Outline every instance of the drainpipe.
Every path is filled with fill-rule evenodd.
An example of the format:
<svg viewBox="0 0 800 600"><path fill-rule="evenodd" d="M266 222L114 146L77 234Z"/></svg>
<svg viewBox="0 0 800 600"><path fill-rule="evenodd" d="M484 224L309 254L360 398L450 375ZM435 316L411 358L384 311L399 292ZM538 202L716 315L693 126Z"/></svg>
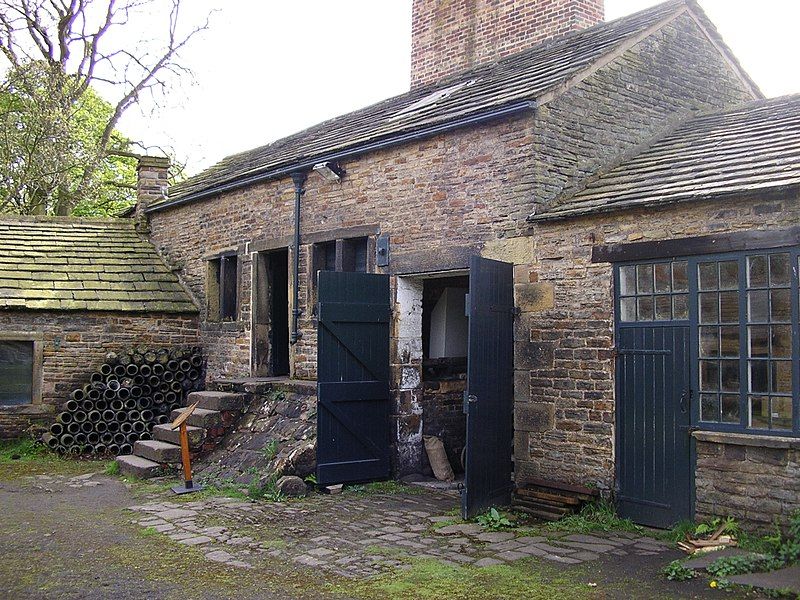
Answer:
<svg viewBox="0 0 800 600"><path fill-rule="evenodd" d="M293 314L292 329L290 337L290 343L295 344L300 339L301 335L299 331L299 318L302 312L299 307L299 252L301 237L301 217L300 213L301 207L301 198L305 191L304 184L307 178L307 172L292 172L291 177L294 185L295 197L294 218L295 216L294 231L293 274Z"/></svg>

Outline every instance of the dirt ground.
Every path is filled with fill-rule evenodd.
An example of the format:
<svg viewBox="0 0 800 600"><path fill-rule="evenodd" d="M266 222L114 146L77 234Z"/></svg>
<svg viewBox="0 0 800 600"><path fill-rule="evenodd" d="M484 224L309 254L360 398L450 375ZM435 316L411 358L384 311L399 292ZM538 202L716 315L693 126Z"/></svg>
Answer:
<svg viewBox="0 0 800 600"><path fill-rule="evenodd" d="M488 567L455 564L439 555L416 556L412 542L402 556L394 555L370 576L336 575L319 562L298 561L294 546L307 546L312 535L335 540L347 538L344 519L328 518L335 503L343 513L358 514L358 519L349 521L349 532L357 531L358 522L369 522L371 510L394 509L390 496L372 497L363 493L285 503L273 512L266 500L248 508L246 524L236 512L214 512L215 498L182 501L202 514L203 526L213 525L228 536L248 536L259 551L245 550L247 569L209 559L209 553L168 537L170 526L150 527L141 524L141 515L129 509L144 504L176 501L163 486L131 482L102 474L103 463L86 463L68 468L20 469L0 463L0 598L92 599L97 598L196 598L205 599L228 598L449 598L724 598L744 596L710 589L707 581L667 582L658 572L679 553L668 550L652 555L604 556L578 564L555 564L533 557ZM324 559L323 554L305 551L303 555ZM409 499L421 506L427 500Z"/></svg>

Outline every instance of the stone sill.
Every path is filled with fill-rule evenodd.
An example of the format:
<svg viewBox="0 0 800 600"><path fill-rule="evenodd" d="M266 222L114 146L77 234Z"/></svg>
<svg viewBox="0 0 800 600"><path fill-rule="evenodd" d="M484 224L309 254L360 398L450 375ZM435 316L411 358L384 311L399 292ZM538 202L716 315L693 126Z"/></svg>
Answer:
<svg viewBox="0 0 800 600"><path fill-rule="evenodd" d="M783 449L795 448L800 448L800 438L749 434L725 432L703 431L696 431L691 434L697 441L722 444Z"/></svg>

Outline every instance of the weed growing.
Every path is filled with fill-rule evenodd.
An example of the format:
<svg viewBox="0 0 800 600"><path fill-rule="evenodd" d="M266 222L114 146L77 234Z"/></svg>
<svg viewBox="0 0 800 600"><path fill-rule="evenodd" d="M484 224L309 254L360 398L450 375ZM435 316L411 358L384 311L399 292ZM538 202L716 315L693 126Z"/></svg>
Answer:
<svg viewBox="0 0 800 600"><path fill-rule="evenodd" d="M497 531L510 529L518 527L516 523L512 521L494 507L492 507L487 512L476 517L475 521L486 530Z"/></svg>
<svg viewBox="0 0 800 600"><path fill-rule="evenodd" d="M579 513L567 516L557 521L547 524L547 530L575 533L605 532L616 531L626 531L638 533L643 533L643 528L635 524L629 519L622 519L618 517L612 504L607 501L601 500L584 505Z"/></svg>

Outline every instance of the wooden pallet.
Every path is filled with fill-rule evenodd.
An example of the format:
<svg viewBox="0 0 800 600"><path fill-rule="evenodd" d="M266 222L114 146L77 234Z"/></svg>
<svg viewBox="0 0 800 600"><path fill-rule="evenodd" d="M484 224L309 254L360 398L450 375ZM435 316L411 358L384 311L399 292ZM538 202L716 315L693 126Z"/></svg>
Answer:
<svg viewBox="0 0 800 600"><path fill-rule="evenodd" d="M599 492L583 486L548 480L537 479L529 481L523 486L515 490L512 502L514 508L519 511L544 520L557 520L569 514L573 514L579 511L584 504L597 498Z"/></svg>

